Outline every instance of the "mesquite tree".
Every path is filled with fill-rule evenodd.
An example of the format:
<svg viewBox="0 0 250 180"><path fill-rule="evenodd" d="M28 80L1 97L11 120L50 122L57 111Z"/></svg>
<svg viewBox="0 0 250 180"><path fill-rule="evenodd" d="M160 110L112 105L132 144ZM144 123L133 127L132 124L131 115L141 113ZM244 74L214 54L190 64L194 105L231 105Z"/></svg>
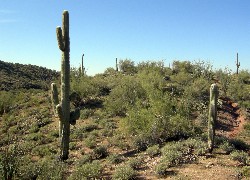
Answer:
<svg viewBox="0 0 250 180"><path fill-rule="evenodd" d="M69 96L70 88L70 50L69 27L69 15L68 11L64 11L63 13L62 22L62 28L57 26L56 30L58 45L62 53L61 66L61 101L59 104L58 93L57 88L55 83L51 83L52 93L52 103L54 111L54 112L59 118L59 134L61 146L61 151L60 156L61 160L65 160L68 159L69 149L70 124L75 124L80 115L80 111L78 108L70 113L70 94Z"/></svg>
<svg viewBox="0 0 250 180"><path fill-rule="evenodd" d="M213 149L214 145L215 127L215 126L217 119L217 105L218 97L219 93L217 84L212 84L210 88L210 98L209 109L208 126L208 151L211 153Z"/></svg>

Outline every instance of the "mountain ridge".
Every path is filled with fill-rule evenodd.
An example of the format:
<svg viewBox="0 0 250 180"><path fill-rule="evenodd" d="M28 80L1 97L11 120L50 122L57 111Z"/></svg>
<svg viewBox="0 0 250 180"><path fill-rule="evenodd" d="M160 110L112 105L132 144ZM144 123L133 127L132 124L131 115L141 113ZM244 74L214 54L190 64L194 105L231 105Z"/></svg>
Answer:
<svg viewBox="0 0 250 180"><path fill-rule="evenodd" d="M57 71L53 70L43 67L29 64L27 65L16 63L11 63L0 60L0 90L4 90L8 91L14 89L39 89L48 90L49 86L50 83L55 80L59 77L59 73Z"/></svg>

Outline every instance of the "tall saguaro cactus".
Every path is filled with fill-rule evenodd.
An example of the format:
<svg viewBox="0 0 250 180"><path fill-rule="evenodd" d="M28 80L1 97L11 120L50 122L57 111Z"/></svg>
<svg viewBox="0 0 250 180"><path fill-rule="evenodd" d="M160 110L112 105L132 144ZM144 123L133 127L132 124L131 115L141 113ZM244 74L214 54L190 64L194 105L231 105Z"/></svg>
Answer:
<svg viewBox="0 0 250 180"><path fill-rule="evenodd" d="M68 159L69 149L70 124L75 124L77 118L78 119L80 115L80 111L81 110L77 109L74 111L70 112L70 94L69 96L70 88L70 50L69 27L69 15L68 11L64 11L63 13L62 20L62 28L57 26L56 30L58 45L62 53L61 66L61 101L59 105L58 93L57 88L55 83L51 83L52 92L52 96L51 94L54 112L59 118L59 132L61 147L61 151L60 156L61 160L65 160Z"/></svg>
<svg viewBox="0 0 250 180"><path fill-rule="evenodd" d="M85 75L85 70L84 63L83 58L84 60L84 54L82 54L82 62L81 67L82 75Z"/></svg>
<svg viewBox="0 0 250 180"><path fill-rule="evenodd" d="M236 73L238 74L240 65L240 62L238 60L238 52L237 54L236 65L237 69Z"/></svg>
<svg viewBox="0 0 250 180"><path fill-rule="evenodd" d="M208 151L211 153L213 150L214 144L215 130L215 126L217 119L217 105L218 97L219 93L217 84L212 84L210 88L210 98L209 109L208 126Z"/></svg>

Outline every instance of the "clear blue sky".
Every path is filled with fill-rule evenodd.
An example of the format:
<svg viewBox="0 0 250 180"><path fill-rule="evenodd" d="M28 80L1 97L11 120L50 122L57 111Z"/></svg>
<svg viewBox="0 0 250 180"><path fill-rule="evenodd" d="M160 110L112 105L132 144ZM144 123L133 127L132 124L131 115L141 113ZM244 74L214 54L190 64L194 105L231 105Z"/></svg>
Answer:
<svg viewBox="0 0 250 180"><path fill-rule="evenodd" d="M85 53L85 66L89 75L102 72L109 67L115 67L115 58L122 59L128 58L136 62L152 60L164 60L165 64L167 65L174 60L202 60L209 61L217 68L223 68L227 66L233 70L235 70L236 53L238 52L241 65L240 69L250 69L250 0L80 0L76 1L64 0L0 0L0 60L11 62L26 64L32 64L58 70L60 69L60 59L61 53L57 46L56 33L56 26L61 26L63 10L68 10L70 17L71 59L71 66L76 67L80 66L82 53Z"/></svg>

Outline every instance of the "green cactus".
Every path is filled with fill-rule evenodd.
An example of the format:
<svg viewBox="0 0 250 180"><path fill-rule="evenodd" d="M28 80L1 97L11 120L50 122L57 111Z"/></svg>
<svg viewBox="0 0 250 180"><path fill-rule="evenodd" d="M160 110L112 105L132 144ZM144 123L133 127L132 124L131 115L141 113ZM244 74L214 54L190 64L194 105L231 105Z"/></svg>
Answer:
<svg viewBox="0 0 250 180"><path fill-rule="evenodd" d="M217 84L212 84L210 88L210 98L209 109L208 126L208 151L211 153L213 151L214 143L215 130L215 126L217 119L217 105L218 97L219 93Z"/></svg>
<svg viewBox="0 0 250 180"><path fill-rule="evenodd" d="M118 62L116 57L116 71L118 71Z"/></svg>
<svg viewBox="0 0 250 180"><path fill-rule="evenodd" d="M237 69L236 73L238 74L240 65L240 62L238 60L238 54L237 52L237 56L236 65Z"/></svg>
<svg viewBox="0 0 250 180"><path fill-rule="evenodd" d="M52 92L51 96L52 100L52 104L55 115L58 116L59 120L59 134L61 146L61 151L60 156L61 160L65 160L68 159L69 149L70 124L74 125L79 117L80 115L80 109L78 108L74 111L70 112L70 94L69 96L70 88L70 54L69 56L70 51L69 28L69 15L68 11L64 11L63 13L63 17L62 19L63 23L62 30L60 26L56 28L57 39L59 48L62 52L61 69L61 101L59 104L58 93L57 88L55 83L51 83Z"/></svg>
<svg viewBox="0 0 250 180"><path fill-rule="evenodd" d="M82 54L82 59L81 70L81 74L84 75L85 75L85 68L83 63L85 62L83 62L84 54Z"/></svg>

